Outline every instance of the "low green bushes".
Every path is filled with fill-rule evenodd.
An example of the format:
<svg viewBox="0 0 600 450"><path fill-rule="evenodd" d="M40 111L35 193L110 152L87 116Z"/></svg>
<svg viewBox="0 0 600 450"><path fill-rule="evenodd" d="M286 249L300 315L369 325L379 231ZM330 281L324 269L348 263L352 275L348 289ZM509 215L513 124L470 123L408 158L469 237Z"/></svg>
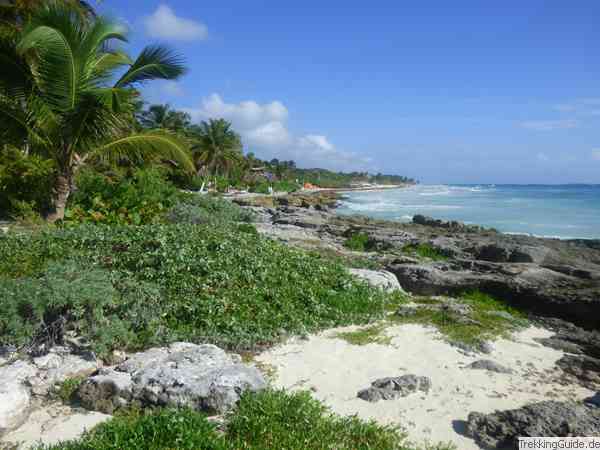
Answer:
<svg viewBox="0 0 600 450"><path fill-rule="evenodd" d="M351 250L364 252L370 249L369 243L370 239L367 233L360 232L354 233L349 236L345 241L343 245L347 248Z"/></svg>
<svg viewBox="0 0 600 450"><path fill-rule="evenodd" d="M431 245L427 243L422 243L418 244L413 244L407 245L402 249L404 253L412 254L419 257L436 261L443 261L448 260L448 257L439 250Z"/></svg>
<svg viewBox="0 0 600 450"><path fill-rule="evenodd" d="M0 216L7 216L22 219L31 219L47 211L50 206L50 195L54 180L54 163L50 160L34 155L26 155L18 149L6 146L0 153Z"/></svg>
<svg viewBox="0 0 600 450"><path fill-rule="evenodd" d="M79 223L88 222L114 224L139 224L156 223L162 221L167 210L179 202L181 195L176 187L167 181L157 169L136 169L129 178L113 172L110 176L90 169L82 171L76 179L76 190L71 197L65 219L66 223Z"/></svg>
<svg viewBox="0 0 600 450"><path fill-rule="evenodd" d="M171 209L167 215L168 220L173 223L194 224L219 224L231 222L251 222L254 218L252 212L237 205L232 202L216 196L191 194L181 198L180 202Z"/></svg>
<svg viewBox="0 0 600 450"><path fill-rule="evenodd" d="M272 344L290 334L301 334L341 325L367 323L382 317L389 296L353 280L342 265L286 246L232 226L190 225L104 226L90 224L24 235L10 234L0 237L0 287L4 304L0 311L0 342L25 345L38 338L48 324L60 319L65 322L65 330L71 329L86 337L97 352L104 354L114 348L139 348L174 340L208 342L234 349L251 349Z"/></svg>
<svg viewBox="0 0 600 450"><path fill-rule="evenodd" d="M416 448L406 442L405 435L396 428L363 421L355 417L341 417L330 413L328 409L305 392L288 394L282 391L265 391L258 394L247 394L243 396L238 408L227 416L223 433L217 433L215 424L208 421L204 415L190 410L161 410L148 414L134 412L117 417L106 423L102 424L79 440L67 442L43 448L47 450L151 450L167 449L212 450L260 450L275 449L298 450L410 450ZM452 448L447 446L437 446L438 450Z"/></svg>

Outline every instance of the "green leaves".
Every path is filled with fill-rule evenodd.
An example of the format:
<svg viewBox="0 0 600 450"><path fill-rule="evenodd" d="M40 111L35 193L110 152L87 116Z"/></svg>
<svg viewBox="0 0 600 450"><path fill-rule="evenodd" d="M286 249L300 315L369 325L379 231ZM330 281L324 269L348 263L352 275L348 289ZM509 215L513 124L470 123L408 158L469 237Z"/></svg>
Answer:
<svg viewBox="0 0 600 450"><path fill-rule="evenodd" d="M126 87L138 83L154 79L163 79L170 80L175 79L184 74L186 70L182 58L167 48L159 45L145 47L136 60L129 69L116 83L114 87Z"/></svg>
<svg viewBox="0 0 600 450"><path fill-rule="evenodd" d="M96 298L105 318L125 330L114 338L106 335L111 326L98 333L89 325L78 329L100 348L110 348L109 342L123 342L123 335L135 346L150 345L156 341L176 339L197 342L210 342L232 349L251 349L276 343L290 334L302 334L342 325L369 323L382 317L389 299L387 295L355 281L342 266L222 223L218 227L207 225L88 226L81 226L30 236L26 246L16 236L0 237L0 256L10 255L10 264L0 269L7 271L19 266L28 275L51 274L44 268L48 261L59 259L76 262L76 267L95 267L107 272L117 280L126 280L134 286L152 285L162 294L158 297L149 296L141 303L136 303L141 291L131 297L124 296L121 288L115 285L121 295L109 303ZM142 305L148 305L155 320L151 325L136 326L133 311L145 311Z"/></svg>
<svg viewBox="0 0 600 450"><path fill-rule="evenodd" d="M92 152L91 156L95 157L108 161L118 161L122 159L128 159L134 161L141 161L153 157L160 157L173 160L182 166L184 170L192 172L194 167L189 155L187 144L175 136L166 132L160 131L151 131L143 133L125 136L107 143L99 147Z"/></svg>

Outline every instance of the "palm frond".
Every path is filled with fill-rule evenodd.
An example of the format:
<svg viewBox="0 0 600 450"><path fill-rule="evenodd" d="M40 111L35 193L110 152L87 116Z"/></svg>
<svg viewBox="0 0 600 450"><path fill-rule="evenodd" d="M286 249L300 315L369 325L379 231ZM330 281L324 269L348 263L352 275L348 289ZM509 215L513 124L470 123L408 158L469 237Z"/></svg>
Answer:
<svg viewBox="0 0 600 450"><path fill-rule="evenodd" d="M47 141L41 134L33 122L31 112L24 108L22 103L13 100L3 95L0 95L0 122L2 125L0 128L0 139L5 143L12 143L17 146L25 144L27 142L39 145L44 145Z"/></svg>
<svg viewBox="0 0 600 450"><path fill-rule="evenodd" d="M67 110L74 107L77 99L77 83L79 76L79 68L70 44L66 37L57 29L43 25L33 29L26 34L17 46L21 55L34 50L38 57L37 78L38 87L44 92L50 103L58 109Z"/></svg>
<svg viewBox="0 0 600 450"><path fill-rule="evenodd" d="M191 160L188 146L174 135L168 133L157 131L151 131L145 133L130 135L112 141L94 150L90 153L90 157L94 157L103 160L114 162L119 161L124 159L136 161L142 161L154 157L159 157L166 159L175 161L181 165L183 169L193 173L194 166Z"/></svg>
<svg viewBox="0 0 600 450"><path fill-rule="evenodd" d="M162 46L149 46L144 48L136 60L129 69L116 83L114 87L124 87L149 80L156 79L165 79L170 80L179 78L186 70L183 64L183 59L169 49Z"/></svg>

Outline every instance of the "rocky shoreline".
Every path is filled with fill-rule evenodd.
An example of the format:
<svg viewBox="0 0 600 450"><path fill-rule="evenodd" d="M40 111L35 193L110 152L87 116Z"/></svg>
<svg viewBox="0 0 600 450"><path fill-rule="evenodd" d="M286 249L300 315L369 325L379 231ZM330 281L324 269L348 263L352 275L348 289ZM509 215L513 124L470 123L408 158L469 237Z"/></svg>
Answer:
<svg viewBox="0 0 600 450"><path fill-rule="evenodd" d="M578 385L593 392L600 389L600 246L599 240L563 240L504 234L480 227L416 216L409 224L370 219L366 217L337 215L331 198L291 198L271 206L244 204L259 215L261 222L256 226L261 233L291 245L337 256L353 265L379 269L380 273L393 274L403 290L414 296L456 296L462 292L476 290L501 299L528 316L531 323L549 331L550 337L534 338L538 344L563 352L552 367L565 384ZM483 448L516 448L516 436L566 436L577 435L600 436L600 411L597 393L584 402L544 401L508 411L485 414L473 411L466 421L465 432ZM354 236L362 236L365 248L361 251L349 249L347 243ZM375 389L374 398L396 397L394 393L385 394L372 387L362 392L366 395ZM426 249L425 255L419 255L419 248Z"/></svg>
<svg viewBox="0 0 600 450"><path fill-rule="evenodd" d="M494 448L516 448L516 436L600 435L600 241L567 241L501 234L494 230L417 216L408 224L336 215L337 193L329 192L272 197L237 198L232 200L255 213L257 232L281 242L339 260L348 266L351 274L377 288L406 297L408 301L390 314L390 321L365 328L353 327L290 340L247 361L214 346L179 343L127 355L116 351L108 363L80 346L75 338L38 356L18 360L8 347L0 355L0 449L29 448L41 439L46 444L74 437L109 418L120 407L185 406L217 416L233 408L243 392L263 390L269 383L287 390L307 389L336 412L407 426L411 439L449 440L461 449ZM528 328L513 326L522 320L506 310L484 311L506 322L507 333L494 342L456 343L428 324L411 322L414 316L432 314L456 324L485 327L473 304L464 301L460 295L473 290L501 300L528 320ZM75 396L79 406L68 406L59 400ZM371 333L374 337L359 344L360 333Z"/></svg>

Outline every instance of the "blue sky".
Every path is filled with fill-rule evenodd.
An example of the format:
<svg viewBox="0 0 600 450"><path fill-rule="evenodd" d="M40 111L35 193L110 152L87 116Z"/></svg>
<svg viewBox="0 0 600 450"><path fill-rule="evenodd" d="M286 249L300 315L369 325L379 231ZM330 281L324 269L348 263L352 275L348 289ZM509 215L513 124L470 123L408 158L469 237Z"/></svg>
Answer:
<svg viewBox="0 0 600 450"><path fill-rule="evenodd" d="M145 43L158 42L169 44L185 57L191 72L178 82L149 85L144 89L148 99L188 110L196 121L219 116L231 121L243 136L246 149L266 158L296 159L301 165L405 174L429 183L600 183L600 4L597 0L441 1L304 1L300 2L264 1L201 2L194 0L149 1L145 0L103 0L98 9L127 22L131 29L131 51L139 50Z"/></svg>

